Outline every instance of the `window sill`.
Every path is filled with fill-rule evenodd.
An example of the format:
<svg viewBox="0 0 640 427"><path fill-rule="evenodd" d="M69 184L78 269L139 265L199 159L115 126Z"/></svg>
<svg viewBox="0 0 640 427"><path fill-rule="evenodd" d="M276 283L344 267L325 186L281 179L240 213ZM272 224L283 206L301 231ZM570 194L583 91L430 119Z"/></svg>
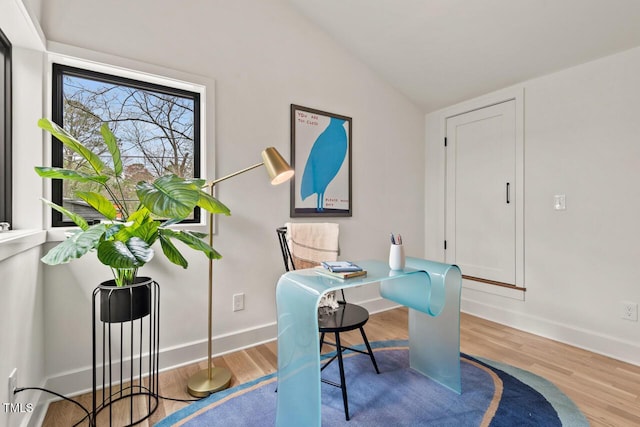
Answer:
<svg viewBox="0 0 640 427"><path fill-rule="evenodd" d="M17 254L43 244L46 240L46 231L42 230L13 230L0 233L0 261L2 261Z"/></svg>

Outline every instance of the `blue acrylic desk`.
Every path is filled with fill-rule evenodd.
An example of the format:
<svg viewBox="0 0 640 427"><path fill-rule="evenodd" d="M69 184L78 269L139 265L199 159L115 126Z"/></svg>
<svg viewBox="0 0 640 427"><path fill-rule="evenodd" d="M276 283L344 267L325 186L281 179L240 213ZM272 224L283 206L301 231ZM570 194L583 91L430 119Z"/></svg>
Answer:
<svg viewBox="0 0 640 427"><path fill-rule="evenodd" d="M279 279L276 292L278 323L278 380L276 425L280 427L291 426L319 427L321 423L320 358L317 306L322 295L330 291L380 283L380 296L410 308L409 319L410 367L456 392L461 393L460 364L460 329L459 325L461 280L461 273L457 266L408 257L404 271L391 271L385 261L361 261L357 263L369 272L365 277L342 280L325 277L310 269L287 272Z"/></svg>

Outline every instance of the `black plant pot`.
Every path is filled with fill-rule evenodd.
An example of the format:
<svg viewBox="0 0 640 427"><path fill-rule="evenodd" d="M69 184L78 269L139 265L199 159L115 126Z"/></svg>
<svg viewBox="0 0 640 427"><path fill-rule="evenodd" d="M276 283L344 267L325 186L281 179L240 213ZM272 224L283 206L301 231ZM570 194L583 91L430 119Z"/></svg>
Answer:
<svg viewBox="0 0 640 427"><path fill-rule="evenodd" d="M121 287L117 287L114 280L109 280L104 282L99 285L100 291L100 319L102 322L113 323L124 322L139 319L146 316L150 313L151 305L151 285L154 281L148 277L136 277L133 284Z"/></svg>

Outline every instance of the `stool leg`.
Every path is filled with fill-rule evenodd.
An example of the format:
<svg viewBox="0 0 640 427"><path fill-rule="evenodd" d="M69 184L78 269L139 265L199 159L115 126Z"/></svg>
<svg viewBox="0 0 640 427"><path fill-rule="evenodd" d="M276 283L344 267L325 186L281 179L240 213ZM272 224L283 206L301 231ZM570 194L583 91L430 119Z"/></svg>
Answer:
<svg viewBox="0 0 640 427"><path fill-rule="evenodd" d="M359 327L360 331L363 338L363 340L367 348L370 357L375 369L376 373L378 374L380 373L373 353L365 333L363 327Z"/></svg>
<svg viewBox="0 0 640 427"><path fill-rule="evenodd" d="M340 341L339 333L336 332L335 334L337 353L339 365L340 377L341 383L340 381L342 393L346 420L349 421L350 417L349 416L348 402L347 395L346 382L345 378L343 362L342 353L342 347Z"/></svg>
<svg viewBox="0 0 640 427"><path fill-rule="evenodd" d="M323 331L321 334L320 343L320 345L319 350L320 348L320 353L322 353L322 348L324 344L325 334Z"/></svg>

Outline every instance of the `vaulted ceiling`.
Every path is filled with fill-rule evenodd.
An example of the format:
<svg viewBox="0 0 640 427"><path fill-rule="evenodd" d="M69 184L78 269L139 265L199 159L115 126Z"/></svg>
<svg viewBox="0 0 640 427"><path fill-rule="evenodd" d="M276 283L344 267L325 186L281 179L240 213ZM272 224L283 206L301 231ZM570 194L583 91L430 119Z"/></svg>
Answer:
<svg viewBox="0 0 640 427"><path fill-rule="evenodd" d="M289 0L298 10L386 80L427 112L527 80L635 47L640 45L640 0Z"/></svg>

